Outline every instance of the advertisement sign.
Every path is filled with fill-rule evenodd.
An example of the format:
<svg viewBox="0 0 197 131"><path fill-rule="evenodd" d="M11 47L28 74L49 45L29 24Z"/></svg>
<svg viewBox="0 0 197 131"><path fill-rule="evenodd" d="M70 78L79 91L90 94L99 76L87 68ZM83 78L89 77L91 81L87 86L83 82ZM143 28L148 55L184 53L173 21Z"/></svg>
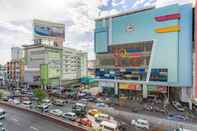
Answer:
<svg viewBox="0 0 197 131"><path fill-rule="evenodd" d="M41 64L40 67L40 78L41 82L43 85L47 85L48 83L48 65L46 64Z"/></svg>
<svg viewBox="0 0 197 131"><path fill-rule="evenodd" d="M44 21L38 20L34 20L33 25L34 35L35 39L38 37L54 38L64 39L65 37L65 25L63 24L55 23Z"/></svg>
<svg viewBox="0 0 197 131"><path fill-rule="evenodd" d="M154 92L167 93L167 87L163 86L157 86L149 85L147 86L148 88L149 93L150 92Z"/></svg>
<svg viewBox="0 0 197 131"><path fill-rule="evenodd" d="M141 86L137 84L132 84L124 83L120 83L119 85L119 89L126 90L136 90L140 91L141 90Z"/></svg>
<svg viewBox="0 0 197 131"><path fill-rule="evenodd" d="M61 52L57 50L48 50L48 78L56 78L61 76Z"/></svg>

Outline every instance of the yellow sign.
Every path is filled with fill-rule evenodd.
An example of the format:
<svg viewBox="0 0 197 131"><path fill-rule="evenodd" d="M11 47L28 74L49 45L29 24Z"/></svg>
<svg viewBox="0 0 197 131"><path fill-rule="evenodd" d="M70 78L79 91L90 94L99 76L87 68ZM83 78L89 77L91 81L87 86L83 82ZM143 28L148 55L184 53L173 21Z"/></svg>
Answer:
<svg viewBox="0 0 197 131"><path fill-rule="evenodd" d="M173 32L179 32L180 30L180 26L178 25L174 25L172 26L171 26L160 28L155 29L155 32L160 33Z"/></svg>

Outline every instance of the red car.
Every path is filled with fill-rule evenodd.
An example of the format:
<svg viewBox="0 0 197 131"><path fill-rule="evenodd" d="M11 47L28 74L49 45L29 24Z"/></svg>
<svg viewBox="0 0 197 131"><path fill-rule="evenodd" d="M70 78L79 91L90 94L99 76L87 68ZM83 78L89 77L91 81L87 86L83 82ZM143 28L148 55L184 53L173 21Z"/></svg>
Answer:
<svg viewBox="0 0 197 131"><path fill-rule="evenodd" d="M88 118L82 118L78 120L79 123L85 126L91 127L92 125L91 119L90 121Z"/></svg>

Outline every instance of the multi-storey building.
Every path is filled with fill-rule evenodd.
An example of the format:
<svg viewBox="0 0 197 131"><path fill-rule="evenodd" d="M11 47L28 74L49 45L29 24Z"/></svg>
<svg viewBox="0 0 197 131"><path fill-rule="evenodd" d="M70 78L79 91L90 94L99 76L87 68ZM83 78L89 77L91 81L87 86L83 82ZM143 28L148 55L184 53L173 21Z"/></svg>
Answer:
<svg viewBox="0 0 197 131"><path fill-rule="evenodd" d="M151 7L142 9L134 10L106 17L96 19L95 40L96 64L96 77L98 80L100 85L103 89L120 96L131 96L136 92L140 94L145 98L150 94L155 92L157 93L161 93L169 97L173 100L178 99L185 102L189 101L191 97L192 85L192 46L193 42L192 38L193 20L192 4L180 5L176 4L160 8Z"/></svg>
<svg viewBox="0 0 197 131"><path fill-rule="evenodd" d="M39 86L42 84L41 81L41 73L42 71L46 72L43 77L45 77L46 83L44 83L48 86L58 86L60 82L61 74L62 66L61 68L62 62L61 64L62 58L62 48L48 46L46 45L39 45L36 44L32 45L25 45L23 46L25 51L25 74L24 81L30 86ZM42 68L42 66L44 67L46 68Z"/></svg>
<svg viewBox="0 0 197 131"><path fill-rule="evenodd" d="M87 53L83 52L79 50L69 48L65 47L63 49L63 59L62 64L63 62L62 69L62 79L65 80L70 80L81 79L79 78L83 77L87 76Z"/></svg>

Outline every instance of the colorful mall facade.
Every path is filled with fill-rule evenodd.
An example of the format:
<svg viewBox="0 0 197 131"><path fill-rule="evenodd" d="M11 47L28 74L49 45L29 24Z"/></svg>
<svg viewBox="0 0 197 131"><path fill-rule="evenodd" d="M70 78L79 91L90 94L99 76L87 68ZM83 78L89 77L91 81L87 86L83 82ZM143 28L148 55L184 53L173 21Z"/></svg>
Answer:
<svg viewBox="0 0 197 131"><path fill-rule="evenodd" d="M193 71L194 67L197 68L193 60L194 50L194 10L191 4L180 5L176 4L174 5L167 6L160 8L152 7L125 12L120 14L96 19L95 30L95 39L96 65L96 77L99 82L99 86L103 88L109 95L130 96L134 92L138 92L145 98L153 93L166 94L171 100L178 99L186 103L197 96L197 85L197 78L196 76L197 72Z"/></svg>

